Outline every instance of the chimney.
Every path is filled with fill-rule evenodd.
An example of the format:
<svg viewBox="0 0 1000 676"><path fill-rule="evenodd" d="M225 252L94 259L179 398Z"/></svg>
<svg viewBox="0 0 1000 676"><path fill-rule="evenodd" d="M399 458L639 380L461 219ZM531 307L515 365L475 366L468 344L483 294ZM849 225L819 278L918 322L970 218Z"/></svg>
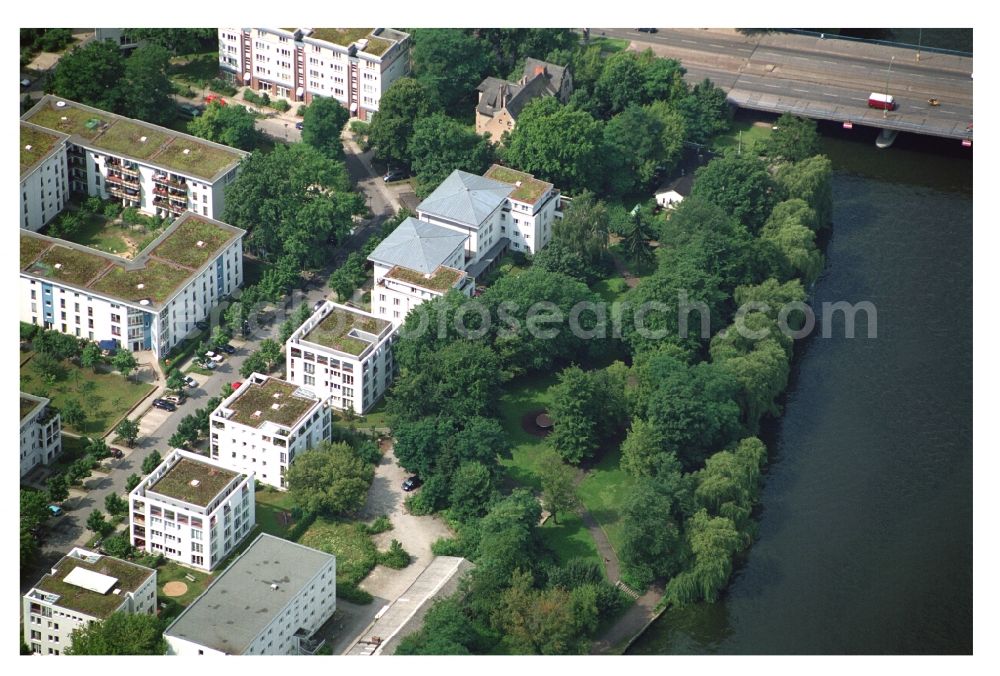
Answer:
<svg viewBox="0 0 1000 676"><path fill-rule="evenodd" d="M534 73L535 77L542 75L546 73L546 70L544 66L539 65L535 67Z"/></svg>

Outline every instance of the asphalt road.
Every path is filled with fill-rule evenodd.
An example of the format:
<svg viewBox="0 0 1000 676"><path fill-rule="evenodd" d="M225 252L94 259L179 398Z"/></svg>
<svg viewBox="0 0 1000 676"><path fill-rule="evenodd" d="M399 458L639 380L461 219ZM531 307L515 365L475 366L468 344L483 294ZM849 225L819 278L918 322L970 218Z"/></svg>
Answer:
<svg viewBox="0 0 1000 676"><path fill-rule="evenodd" d="M955 138L971 137L972 113L972 58L923 51L918 62L915 50L839 40L780 33L746 36L728 30L660 29L655 34L641 33L631 29L593 28L590 35L629 39L641 48L649 47L659 55L678 59L687 70L686 79L694 83L707 77L726 91L730 101L742 107L775 112L793 112L816 118L844 121ZM885 114L866 105L869 93L885 91L887 78L889 91L899 104L896 110ZM931 98L938 99L940 106L928 105Z"/></svg>

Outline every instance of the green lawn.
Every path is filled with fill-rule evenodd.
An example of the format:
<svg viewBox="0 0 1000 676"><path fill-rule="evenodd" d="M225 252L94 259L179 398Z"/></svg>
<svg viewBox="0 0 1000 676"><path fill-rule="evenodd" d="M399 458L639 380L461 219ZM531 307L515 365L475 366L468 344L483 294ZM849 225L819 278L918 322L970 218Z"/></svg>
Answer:
<svg viewBox="0 0 1000 676"><path fill-rule="evenodd" d="M712 150L716 152L722 152L731 148L735 149L740 147L741 143L743 151L749 152L754 145L770 138L772 131L770 122L756 122L751 119L736 119L730 131L713 139L710 145Z"/></svg>
<svg viewBox="0 0 1000 676"><path fill-rule="evenodd" d="M79 367L69 361L62 362L64 373L53 384L48 384L34 366L33 358L20 367L20 389L29 393L50 398L56 408L62 407L67 400L73 398L80 402L87 414L84 424L77 428L62 421L63 428L71 432L92 437L101 436L108 432L115 421L152 390L152 385L125 380L119 373L94 373L91 369Z"/></svg>
<svg viewBox="0 0 1000 676"><path fill-rule="evenodd" d="M211 582L213 578L212 574L184 567L173 561L168 561L157 568L157 601L166 605L161 611L161 618L168 622L178 615L200 595ZM188 589L183 595L176 597L168 597L163 594L163 588L166 583L171 581L180 581L187 585ZM184 575L189 575L195 578L195 583L188 580ZM225 569L219 567L220 571Z"/></svg>
<svg viewBox="0 0 1000 676"><path fill-rule="evenodd" d="M501 399L500 406L502 424L513 444L511 458L500 458L500 464L507 468L507 474L514 483L528 487L537 492L541 490L537 466L542 452L546 447L544 439L526 432L522 429L521 420L524 415L535 410L547 409L551 402L548 389L557 382L554 372L517 379L509 385Z"/></svg>
<svg viewBox="0 0 1000 676"><path fill-rule="evenodd" d="M359 418L350 419L340 413L336 414L341 422L360 429L368 429L388 427L387 414L385 408L385 399L383 398L375 405L371 411Z"/></svg>
<svg viewBox="0 0 1000 676"><path fill-rule="evenodd" d="M168 74L172 82L196 88L205 88L211 80L219 77L218 60L218 51L179 55L170 59L170 64L168 68Z"/></svg>
<svg viewBox="0 0 1000 676"><path fill-rule="evenodd" d="M631 42L626 39L603 37L593 37L593 32L591 32L590 45L598 45L601 49L602 54L610 54L626 50Z"/></svg>
<svg viewBox="0 0 1000 676"><path fill-rule="evenodd" d="M293 519L291 511L293 506L290 494L272 489L266 489L255 493L256 504L255 509L257 523L263 532L286 539L288 531L298 523Z"/></svg>
<svg viewBox="0 0 1000 676"><path fill-rule="evenodd" d="M591 290L599 295L603 301L610 304L616 301L621 301L629 289L620 276L601 280L593 284Z"/></svg>
<svg viewBox="0 0 1000 676"><path fill-rule="evenodd" d="M620 448L609 449L591 471L578 487L578 495L588 510L603 528L616 551L620 551L622 541L620 509L635 484L635 479L620 468Z"/></svg>
<svg viewBox="0 0 1000 676"><path fill-rule="evenodd" d="M592 538L578 515L574 514L560 514L558 524L550 517L540 530L541 534L545 541L555 552L559 561L566 562L575 558L591 559L601 564L601 569L604 570L603 563Z"/></svg>
<svg viewBox="0 0 1000 676"><path fill-rule="evenodd" d="M377 550L369 535L364 530L364 524L359 522L339 521L319 516L299 539L300 544L333 554L337 557L337 583L355 586L362 581L375 566L377 557Z"/></svg>

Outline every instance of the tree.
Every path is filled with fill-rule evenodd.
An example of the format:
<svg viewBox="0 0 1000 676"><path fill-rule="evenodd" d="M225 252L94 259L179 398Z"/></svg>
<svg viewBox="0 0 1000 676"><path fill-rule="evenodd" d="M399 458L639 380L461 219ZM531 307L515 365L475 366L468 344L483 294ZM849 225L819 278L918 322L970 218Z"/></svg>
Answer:
<svg viewBox="0 0 1000 676"><path fill-rule="evenodd" d="M32 349L37 353L50 355L59 361L75 357L79 354L81 349L79 340L73 336L52 330L39 331L32 342Z"/></svg>
<svg viewBox="0 0 1000 676"><path fill-rule="evenodd" d="M593 193L585 191L575 197L566 210L563 218L553 223L553 236L552 243L578 255L585 265L586 277L583 281L590 284L599 277L607 252L609 240L610 214L604 202L596 199Z"/></svg>
<svg viewBox="0 0 1000 676"><path fill-rule="evenodd" d="M87 414L79 402L79 401L73 398L68 398L64 400L63 405L60 411L62 421L66 424L74 428L79 429L84 425L87 419Z"/></svg>
<svg viewBox="0 0 1000 676"><path fill-rule="evenodd" d="M677 110L684 117L688 140L700 144L706 144L714 137L727 131L731 127L732 111L727 101L725 92L706 78L691 88L689 95L678 102Z"/></svg>
<svg viewBox="0 0 1000 676"><path fill-rule="evenodd" d="M792 199L777 205L761 231L760 240L763 256L772 275L781 281L785 281L793 277L801 277L806 284L810 284L819 276L824 264L824 258L815 243L815 233L809 224L815 220L814 212L800 199Z"/></svg>
<svg viewBox="0 0 1000 676"><path fill-rule="evenodd" d="M80 361L82 366L86 368L92 368L96 372L99 364L103 362L101 351L97 344L93 342L88 342L81 352Z"/></svg>
<svg viewBox="0 0 1000 676"><path fill-rule="evenodd" d="M192 134L215 142L249 151L255 150L260 141L261 134L255 127L255 116L245 107L238 105L223 105L215 100L209 104L204 112L189 123L188 128Z"/></svg>
<svg viewBox="0 0 1000 676"><path fill-rule="evenodd" d="M596 270L586 261L582 255L563 240L554 239L541 250L534 254L531 267L554 273L558 273L585 283L595 281L597 277ZM554 230L560 227L561 219L553 225Z"/></svg>
<svg viewBox="0 0 1000 676"><path fill-rule="evenodd" d="M263 373L267 371L267 360L262 353L258 350L250 354L244 361L240 369L240 373L244 378L248 378L254 372Z"/></svg>
<svg viewBox="0 0 1000 676"><path fill-rule="evenodd" d="M394 654L399 655L470 655L470 647L476 639L476 631L463 609L461 600L455 596L436 599L426 614L420 630L407 636L401 640Z"/></svg>
<svg viewBox="0 0 1000 676"><path fill-rule="evenodd" d="M684 138L684 122L680 115L661 102L650 106L631 105L610 119L604 126L604 141L610 166L607 172L607 184L611 194L622 195L648 189L657 175L671 171L679 158Z"/></svg>
<svg viewBox="0 0 1000 676"><path fill-rule="evenodd" d="M126 533L120 533L107 538L102 545L102 549L110 555L121 559L125 559L129 557L133 554L133 548Z"/></svg>
<svg viewBox="0 0 1000 676"><path fill-rule="evenodd" d="M46 484L46 490L49 502L59 503L68 498L69 494L69 487L65 477L62 473L51 475Z"/></svg>
<svg viewBox="0 0 1000 676"><path fill-rule="evenodd" d="M364 201L361 195L353 191L343 163L328 159L312 147L304 144L294 144L290 146L279 145L271 152L264 154L257 151L244 159L238 177L227 188L224 217L226 222L248 230L247 247L270 262L290 255L300 269L323 265L329 260L331 243L340 243L352 226L352 216L364 212Z"/></svg>
<svg viewBox="0 0 1000 676"><path fill-rule="evenodd" d="M501 153L505 163L530 173L543 180L549 181L571 194L587 190L598 190L603 182L603 169L606 149L602 125L587 112L562 105L553 97L542 97L527 104L519 115L517 125L505 140Z"/></svg>
<svg viewBox="0 0 1000 676"><path fill-rule="evenodd" d="M730 519L723 517L712 517L703 509L695 513L688 522L687 541L694 557L693 565L670 580L665 591L668 601L678 606L701 600L713 603L729 580L733 567L732 557L740 549L742 538Z"/></svg>
<svg viewBox="0 0 1000 676"><path fill-rule="evenodd" d="M320 97L314 99L307 109L303 118L302 141L311 146L330 159L342 159L344 151L341 139L341 133L349 118L349 111L334 98Z"/></svg>
<svg viewBox="0 0 1000 676"><path fill-rule="evenodd" d="M487 510L494 492L490 467L478 461L469 461L463 463L455 470L449 502L453 515L460 520L465 521L481 517Z"/></svg>
<svg viewBox="0 0 1000 676"><path fill-rule="evenodd" d="M710 515L727 517L744 536L745 543L750 544L751 526L750 516L759 492L761 472L767 458L767 449L757 437L749 437L742 440L732 449L721 451L709 457L703 469L696 474L697 485L694 496L698 506L706 509Z"/></svg>
<svg viewBox="0 0 1000 676"><path fill-rule="evenodd" d="M766 166L760 159L748 154L741 155L729 154L715 159L697 170L691 196L703 199L721 207L725 213L734 217L752 233L758 232L770 213L777 200L776 187L767 170Z"/></svg>
<svg viewBox="0 0 1000 676"><path fill-rule="evenodd" d="M112 359L112 365L127 379L138 367L138 363L133 354L129 350L119 349Z"/></svg>
<svg viewBox="0 0 1000 676"><path fill-rule="evenodd" d="M622 248L627 259L637 264L652 262L656 258L649 241L654 238L655 234L637 211L629 222L629 226L624 233L621 242Z"/></svg>
<svg viewBox="0 0 1000 676"><path fill-rule="evenodd" d="M762 154L772 162L797 162L821 153L820 140L815 120L796 116L789 113L783 113L775 123L775 129L768 140L763 145Z"/></svg>
<svg viewBox="0 0 1000 676"><path fill-rule="evenodd" d="M454 116L467 115L475 104L474 92L492 65L492 54L488 45L473 36L454 29L428 29L413 29L412 34L413 46L411 50L414 77L429 89L433 98L440 102L445 111Z"/></svg>
<svg viewBox="0 0 1000 676"><path fill-rule="evenodd" d="M105 508L110 516L116 516L127 511L128 507L128 502L118 495L114 493L109 493L105 498Z"/></svg>
<svg viewBox="0 0 1000 676"><path fill-rule="evenodd" d="M158 450L155 450L144 459L141 465L141 470L143 474L149 474L162 462L162 458Z"/></svg>
<svg viewBox="0 0 1000 676"><path fill-rule="evenodd" d="M489 141L458 121L441 113L436 113L413 122L413 133L408 147L411 160L411 165L417 176L417 194L426 196L456 169L478 174L485 172L493 160L493 147Z"/></svg>
<svg viewBox="0 0 1000 676"><path fill-rule="evenodd" d="M790 354L773 319L761 314L755 314L744 319L744 326L758 335L766 335L763 339L751 340L742 336L735 326L714 336L711 346L712 361L728 371L739 386L737 399L743 412L744 423L749 431L756 433L762 415L778 416L781 411L775 400L786 387L790 370Z"/></svg>
<svg viewBox="0 0 1000 676"><path fill-rule="evenodd" d="M630 430L621 447L621 468L634 477L653 476L657 467L659 457L667 452L665 440L659 432L658 427L639 417L633 418Z"/></svg>
<svg viewBox="0 0 1000 676"><path fill-rule="evenodd" d="M49 502L47 493L39 491L20 489L20 527L22 531L28 531L33 528L42 524L49 518L50 514L48 507Z"/></svg>
<svg viewBox="0 0 1000 676"><path fill-rule="evenodd" d="M139 422L124 417L115 428L116 433L121 437L129 448L133 448L139 433Z"/></svg>
<svg viewBox="0 0 1000 676"><path fill-rule="evenodd" d="M167 388L176 392L182 392L186 386L185 376L177 369L173 369L169 373L166 380L166 384Z"/></svg>
<svg viewBox="0 0 1000 676"><path fill-rule="evenodd" d="M539 464L539 472L542 490L542 500L545 507L552 515L554 522L558 524L558 512L565 512L574 510L579 503L576 493L575 482L575 470L570 466L564 463L557 453L545 453Z"/></svg>
<svg viewBox="0 0 1000 676"><path fill-rule="evenodd" d="M130 493L133 489L141 483L141 477L133 472L126 480L125 486L126 492Z"/></svg>
<svg viewBox="0 0 1000 676"><path fill-rule="evenodd" d="M389 163L409 166L412 160L409 147L416 121L433 113L440 109L439 100L433 96L433 89L424 83L409 77L403 77L393 82L381 97L378 111L373 115L368 132L368 142L373 148L376 157Z"/></svg>
<svg viewBox="0 0 1000 676"><path fill-rule="evenodd" d="M118 85L121 89L121 100L119 112L128 116L155 123L164 124L173 121L174 115L173 87L167 75L170 53L163 47L155 43L137 47L124 62L124 82Z"/></svg>
<svg viewBox="0 0 1000 676"><path fill-rule="evenodd" d="M682 561L682 547L683 541L676 513L675 498L671 491L680 483L680 473L678 464L672 481L665 486L660 484L663 479L641 479L630 492L622 508L622 541L620 556L625 574L631 581L643 587L657 577L669 577L677 571Z"/></svg>
<svg viewBox="0 0 1000 676"><path fill-rule="evenodd" d="M118 45L108 41L93 40L78 48L69 51L61 56L52 74L50 82L51 91L57 95L88 105L114 112L119 112L123 96L123 85L125 81L125 68L124 59Z"/></svg>
<svg viewBox="0 0 1000 676"><path fill-rule="evenodd" d="M111 526L105 519L104 514L99 510L95 509L91 513L86 522L87 529L98 534L103 534L109 530Z"/></svg>
<svg viewBox="0 0 1000 676"><path fill-rule="evenodd" d="M778 170L775 179L785 200L797 198L804 200L815 213L815 228L825 228L832 223L832 164L828 157L822 156L814 156L792 164L784 164Z"/></svg>
<svg viewBox="0 0 1000 676"><path fill-rule="evenodd" d="M129 28L124 30L125 35L130 39L136 42L146 42L160 45L176 55L198 52L204 47L214 47L218 36L217 29L213 28Z"/></svg>
<svg viewBox="0 0 1000 676"><path fill-rule="evenodd" d="M65 649L64 654L69 655L162 655L166 653L167 645L162 633L162 624L158 616L142 613L119 612L111 613L105 620L89 623L74 630L71 637L71 646Z"/></svg>
<svg viewBox="0 0 1000 676"><path fill-rule="evenodd" d="M585 636L588 628L591 632L596 626L596 602L592 595L589 599L589 609L579 608L572 593L562 589L536 590L532 588L532 576L526 571L516 571L511 581L511 586L501 595L499 604L492 614L491 623L501 634L503 643L511 653L552 655L569 654L584 654L588 646ZM593 621L579 622L580 614L592 616Z"/></svg>
<svg viewBox="0 0 1000 676"><path fill-rule="evenodd" d="M53 382L61 377L66 372L60 360L48 353L38 353L30 360L34 367L47 381Z"/></svg>
<svg viewBox="0 0 1000 676"><path fill-rule="evenodd" d="M272 339L264 339L261 343L258 351L264 360L268 371L271 371L279 362L283 360L282 347L278 342Z"/></svg>
<svg viewBox="0 0 1000 676"><path fill-rule="evenodd" d="M513 80L521 79L521 71L517 67L526 56L539 58L557 50L564 51L574 49L579 41L578 36L568 29L546 28L480 28L470 30L475 36L489 44L496 59L496 72L505 75L510 73ZM566 60L547 60L553 63L566 64Z"/></svg>
<svg viewBox="0 0 1000 676"><path fill-rule="evenodd" d="M286 477L293 502L307 513L325 513L337 515L351 513L363 506L374 474L373 467L359 458L347 443L342 442L334 443L323 441L316 447L296 456L288 470Z"/></svg>
<svg viewBox="0 0 1000 676"><path fill-rule="evenodd" d="M606 118L624 110L631 104L641 104L647 102L647 96L645 90L645 75L643 65L635 52L622 51L611 55L606 59L603 69L594 86L595 98L601 102L600 109L601 115Z"/></svg>

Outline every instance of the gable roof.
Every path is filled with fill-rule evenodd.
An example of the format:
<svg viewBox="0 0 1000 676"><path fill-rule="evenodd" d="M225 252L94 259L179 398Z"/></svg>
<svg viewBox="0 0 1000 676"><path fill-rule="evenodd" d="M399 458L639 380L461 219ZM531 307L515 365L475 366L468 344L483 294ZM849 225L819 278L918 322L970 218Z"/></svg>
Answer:
<svg viewBox="0 0 1000 676"><path fill-rule="evenodd" d="M447 257L463 244L468 237L454 230L408 217L374 249L367 259L391 267L400 266L426 274L432 273L446 261Z"/></svg>
<svg viewBox="0 0 1000 676"><path fill-rule="evenodd" d="M418 213L427 213L477 228L494 210L502 204L514 189L514 186L456 169L418 206Z"/></svg>
<svg viewBox="0 0 1000 676"><path fill-rule="evenodd" d="M536 77L539 68L543 70L542 79L547 84L547 93L554 95L558 95L563 85L564 79L567 74L567 68L559 65L528 57L525 62L523 77L526 82Z"/></svg>
<svg viewBox="0 0 1000 676"><path fill-rule="evenodd" d="M487 77L476 89L483 93L477 105L477 111L482 114L491 116L503 109L510 100L522 90L522 85L510 82L493 77Z"/></svg>

